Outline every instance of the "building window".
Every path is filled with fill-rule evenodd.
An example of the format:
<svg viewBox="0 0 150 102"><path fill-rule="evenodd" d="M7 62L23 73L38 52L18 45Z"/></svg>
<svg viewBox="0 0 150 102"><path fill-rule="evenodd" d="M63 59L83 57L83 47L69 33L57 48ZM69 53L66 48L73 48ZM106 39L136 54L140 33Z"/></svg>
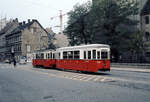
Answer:
<svg viewBox="0 0 150 102"><path fill-rule="evenodd" d="M28 48L26 49L28 53L31 52L31 46L29 45L25 46Z"/></svg>
<svg viewBox="0 0 150 102"><path fill-rule="evenodd" d="M33 32L37 32L37 28L33 28Z"/></svg>
<svg viewBox="0 0 150 102"><path fill-rule="evenodd" d="M149 24L149 16L145 16L145 24Z"/></svg>
<svg viewBox="0 0 150 102"><path fill-rule="evenodd" d="M147 33L146 31L145 36L146 41L150 41L150 33L148 31Z"/></svg>
<svg viewBox="0 0 150 102"><path fill-rule="evenodd" d="M33 35L34 30L33 32L33 27L32 29L31 27L30 31Z"/></svg>
<svg viewBox="0 0 150 102"><path fill-rule="evenodd" d="M146 57L150 57L150 52L146 52Z"/></svg>

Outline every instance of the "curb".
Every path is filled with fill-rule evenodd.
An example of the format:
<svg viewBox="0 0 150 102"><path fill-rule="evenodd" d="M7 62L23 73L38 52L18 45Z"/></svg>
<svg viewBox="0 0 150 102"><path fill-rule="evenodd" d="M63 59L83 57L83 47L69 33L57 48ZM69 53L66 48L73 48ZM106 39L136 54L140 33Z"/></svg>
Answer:
<svg viewBox="0 0 150 102"><path fill-rule="evenodd" d="M131 68L121 68L111 67L112 70L125 71L137 72L150 73L150 69L143 69Z"/></svg>

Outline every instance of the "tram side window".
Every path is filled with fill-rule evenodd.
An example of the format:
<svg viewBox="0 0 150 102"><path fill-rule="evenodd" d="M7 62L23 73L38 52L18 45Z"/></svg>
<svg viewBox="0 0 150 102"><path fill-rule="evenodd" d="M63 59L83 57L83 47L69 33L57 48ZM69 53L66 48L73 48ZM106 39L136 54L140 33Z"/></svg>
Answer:
<svg viewBox="0 0 150 102"><path fill-rule="evenodd" d="M93 59L96 59L96 50L93 50Z"/></svg>
<svg viewBox="0 0 150 102"><path fill-rule="evenodd" d="M48 60L49 58L49 52L48 54Z"/></svg>
<svg viewBox="0 0 150 102"><path fill-rule="evenodd" d="M36 54L36 59L39 59L40 58L38 54Z"/></svg>
<svg viewBox="0 0 150 102"><path fill-rule="evenodd" d="M50 59L52 59L52 51L50 54Z"/></svg>
<svg viewBox="0 0 150 102"><path fill-rule="evenodd" d="M88 51L88 59L91 59L91 51Z"/></svg>
<svg viewBox="0 0 150 102"><path fill-rule="evenodd" d="M47 59L49 59L49 53L47 53Z"/></svg>
<svg viewBox="0 0 150 102"><path fill-rule="evenodd" d="M67 59L67 52L63 52L63 59Z"/></svg>
<svg viewBox="0 0 150 102"><path fill-rule="evenodd" d="M47 52L46 54L46 59L48 59Z"/></svg>
<svg viewBox="0 0 150 102"><path fill-rule="evenodd" d="M102 51L101 54L101 58L103 59L107 59L108 57L108 52L106 51Z"/></svg>
<svg viewBox="0 0 150 102"><path fill-rule="evenodd" d="M58 59L60 59L61 54L59 52L58 55Z"/></svg>
<svg viewBox="0 0 150 102"><path fill-rule="evenodd" d="M55 53L53 53L53 59L55 59Z"/></svg>
<svg viewBox="0 0 150 102"><path fill-rule="evenodd" d="M74 51L74 59L79 59L80 57L80 51Z"/></svg>
<svg viewBox="0 0 150 102"><path fill-rule="evenodd" d="M100 51L97 51L97 59L100 59Z"/></svg>
<svg viewBox="0 0 150 102"><path fill-rule="evenodd" d="M84 59L86 59L86 51L84 51Z"/></svg>
<svg viewBox="0 0 150 102"><path fill-rule="evenodd" d="M41 53L41 59L44 59L44 53Z"/></svg>
<svg viewBox="0 0 150 102"><path fill-rule="evenodd" d="M73 59L73 51L69 51L68 54L68 59Z"/></svg>

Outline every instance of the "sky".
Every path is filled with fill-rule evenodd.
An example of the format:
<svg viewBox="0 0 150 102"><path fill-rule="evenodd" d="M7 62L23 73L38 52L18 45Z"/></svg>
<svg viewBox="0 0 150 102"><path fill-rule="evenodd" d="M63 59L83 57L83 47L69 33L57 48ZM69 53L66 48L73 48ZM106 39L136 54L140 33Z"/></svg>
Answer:
<svg viewBox="0 0 150 102"><path fill-rule="evenodd" d="M59 31L59 28L55 26L59 26L60 22L59 18L60 10L62 10L62 14L65 14L74 8L72 7L77 3L81 4L92 0L1 0L0 7L0 18L7 17L7 19L13 19L18 18L19 21L26 21L26 23L28 19L37 19L45 29L47 27L52 27L53 31L56 33L60 32ZM67 19L67 15L63 16L63 29L66 25ZM53 19L51 19L51 17L56 17Z"/></svg>

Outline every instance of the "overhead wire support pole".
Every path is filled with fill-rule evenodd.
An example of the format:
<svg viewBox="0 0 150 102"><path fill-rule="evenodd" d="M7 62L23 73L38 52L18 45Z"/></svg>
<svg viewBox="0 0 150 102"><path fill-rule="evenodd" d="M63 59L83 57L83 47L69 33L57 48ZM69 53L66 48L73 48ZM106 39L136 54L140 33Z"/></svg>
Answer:
<svg viewBox="0 0 150 102"><path fill-rule="evenodd" d="M60 33L63 34L62 27L63 22L62 19L62 10L60 10Z"/></svg>

